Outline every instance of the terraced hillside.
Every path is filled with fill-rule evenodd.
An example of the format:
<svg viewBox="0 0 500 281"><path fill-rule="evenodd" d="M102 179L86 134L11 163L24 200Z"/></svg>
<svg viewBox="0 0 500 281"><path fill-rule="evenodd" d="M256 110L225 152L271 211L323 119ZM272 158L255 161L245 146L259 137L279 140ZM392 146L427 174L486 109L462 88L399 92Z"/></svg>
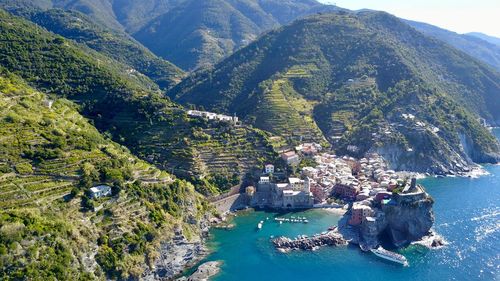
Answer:
<svg viewBox="0 0 500 281"><path fill-rule="evenodd" d="M138 278L158 256L159 243L172 239L174 229L182 229L188 238L195 239L200 231L199 223L207 210L207 206L191 185L136 158L125 148L105 138L83 117L76 110L77 106L70 101L41 93L30 88L19 78L2 70L0 77L0 253L0 280L18 280L28 276L35 280L87 280L95 278ZM113 187L113 197L90 199L88 193L90 186L104 183Z"/></svg>
<svg viewBox="0 0 500 281"><path fill-rule="evenodd" d="M277 157L268 139L270 135L244 125L236 125L224 122L208 121L203 119L188 117L185 112L179 109L174 109L170 114L166 115L163 121L151 123L146 121L133 120L126 116L119 116L115 118L123 118L116 122L131 124L127 132L115 131L116 135L126 135L124 142L137 155L174 174L196 183L199 191L207 195L223 191L237 184L252 170L262 168L262 164L268 161L273 161Z"/></svg>
<svg viewBox="0 0 500 281"><path fill-rule="evenodd" d="M114 140L125 145L138 156L183 177L208 178L226 176L232 179L234 174L244 175L249 167L253 167L255 160L245 155L259 155L259 158L266 158L271 152L262 144L265 140L252 129L246 128L243 133L226 132L224 128L210 123L198 123L186 117L184 109L179 105L170 101L157 91L158 86L148 78L137 73L129 73L126 66L73 42L54 35L37 26L17 17L13 17L4 12L0 12L0 38L6 39L0 42L0 63L9 70L21 76L37 88L51 92L60 96L65 96L81 105L78 109L86 117L92 119L98 129L111 135ZM234 155L234 160L239 165L231 166L223 173L212 165L197 154L210 155L211 151L221 147L226 151L239 151L240 144L246 151ZM186 141L192 138L192 130L196 127L211 133L211 143L201 143ZM200 183L199 191L218 190L212 185ZM231 139L236 139L235 148Z"/></svg>
<svg viewBox="0 0 500 281"><path fill-rule="evenodd" d="M285 78L270 82L270 86L264 89L264 93L257 103L255 115L251 118L255 118L255 123L261 128L277 135L284 136L289 139L291 143L295 141L311 141L322 142L324 139L321 132L312 117L314 102L306 100L293 89L291 82ZM293 73L294 76L300 75L303 78L303 73ZM290 77L293 75L289 72L286 76Z"/></svg>
<svg viewBox="0 0 500 281"><path fill-rule="evenodd" d="M500 147L495 138L476 121L480 116L492 124L499 124L500 116L500 73L447 44L423 35L397 18L386 13L372 11L342 12L311 16L270 32L217 65L214 69L194 73L167 93L173 100L183 104L202 106L209 110L228 113L234 112L259 128L271 131L284 137L296 132L312 135L319 128L337 152L359 156L369 151L376 151L386 156L393 164L393 168L443 173L467 170L473 162L497 162L500 158ZM419 123L412 124L408 130L404 130L406 114L416 115Z"/></svg>

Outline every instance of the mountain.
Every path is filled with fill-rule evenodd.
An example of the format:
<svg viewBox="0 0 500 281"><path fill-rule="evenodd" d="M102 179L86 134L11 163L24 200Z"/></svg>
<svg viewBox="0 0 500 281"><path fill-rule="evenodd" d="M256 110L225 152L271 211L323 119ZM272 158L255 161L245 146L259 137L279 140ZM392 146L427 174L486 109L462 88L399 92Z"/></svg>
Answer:
<svg viewBox="0 0 500 281"><path fill-rule="evenodd" d="M74 0L76 1L68 0L0 0L0 7L10 12L17 13L21 11L32 10L46 10L56 8L79 11L89 16L100 24L115 30L122 30L123 26L117 21L113 11L112 1L106 0L102 1L98 0Z"/></svg>
<svg viewBox="0 0 500 281"><path fill-rule="evenodd" d="M12 12L16 12L20 10L39 9L45 10L53 8L78 11L87 15L95 22L115 31L124 31L132 35L157 55L162 57L187 70L191 70L203 66L209 66L249 43L262 33L280 25L290 22L300 17L319 12L338 10L335 6L321 4L315 0L206 0L202 1L192 0L148 0L144 1L126 0L52 0L36 1L24 0L20 1L0 0L0 7Z"/></svg>
<svg viewBox="0 0 500 281"><path fill-rule="evenodd" d="M484 37L478 36L474 36L470 34L460 34L443 29L429 24L406 20L404 21L419 31L427 35L443 41L454 47L487 64L493 67L498 71L500 71L500 44L496 44L488 40Z"/></svg>
<svg viewBox="0 0 500 281"><path fill-rule="evenodd" d="M0 6L8 11L31 10L45 10L57 8L65 10L71 10L78 11L87 15L100 24L105 26L113 30L125 30L131 32L136 31L148 22L171 9L174 6L186 0L144 0L140 1L132 0L41 0L0 0Z"/></svg>
<svg viewBox="0 0 500 281"><path fill-rule="evenodd" d="M0 280L18 280L28 277L34 280L86 280L110 278L115 279L139 278L144 271L151 270L148 265L159 253L159 244L172 239L172 229L181 229L194 242L199 240L204 216L208 209L206 202L194 189L192 185L156 168L132 155L129 150L105 137L85 118L77 110L78 106L69 100L35 90L17 76L1 68L0 73L0 234L0 252L2 256L0 263ZM112 187L113 197L94 199L89 198L89 187L104 183Z"/></svg>
<svg viewBox="0 0 500 281"><path fill-rule="evenodd" d="M116 141L126 146L135 154L161 168L195 183L197 190L207 195L217 193L236 184L250 172L265 162L274 160L273 150L267 134L244 125L236 127L226 123L208 122L188 117L183 107L165 98L153 81L137 72L131 72L129 67L84 46L55 35L26 20L0 11L0 65L20 76L34 87L45 92L50 92L78 103L82 114L93 121L96 127L103 133L109 134Z"/></svg>
<svg viewBox="0 0 500 281"><path fill-rule="evenodd" d="M143 0L139 1L133 0L114 0L112 7L116 18L128 33L132 33L136 32L152 20L164 14L177 5L186 0Z"/></svg>
<svg viewBox="0 0 500 281"><path fill-rule="evenodd" d="M156 18L134 34L134 37L158 55L174 63L184 69L190 70L204 66L209 66L214 64L231 53L255 40L261 33L305 15L317 12L336 9L336 7L323 5L315 1L294 0L284 1L269 0L265 1L251 0L207 0L203 1L187 0L176 6L163 15Z"/></svg>
<svg viewBox="0 0 500 281"><path fill-rule="evenodd" d="M51 10L22 13L24 17L54 33L83 44L107 56L132 67L129 71L138 71L150 78L163 89L170 88L181 80L184 75L182 71L174 65L156 56L124 32L116 31L107 28L93 23L88 17L81 13L76 11L66 11L58 9L51 9Z"/></svg>
<svg viewBox="0 0 500 281"><path fill-rule="evenodd" d="M465 35L467 35L479 38L483 40L491 43L497 45L495 46L500 46L500 38L492 36L487 35L483 33L477 32L472 32Z"/></svg>
<svg viewBox="0 0 500 281"><path fill-rule="evenodd" d="M480 115L494 125L500 122L500 74L467 55L437 40L425 36L395 17L381 12L364 11L357 13L343 12L319 15L296 21L290 25L270 32L218 64L214 69L196 72L167 93L172 99L181 103L199 105L211 110L230 113L235 112L256 126L286 137L292 132L299 132L298 139L321 139L320 131L340 154L345 152L358 156L368 151L376 151L386 156L395 168L438 173L463 170L473 162L496 162L499 158L499 146L494 137L476 121Z"/></svg>

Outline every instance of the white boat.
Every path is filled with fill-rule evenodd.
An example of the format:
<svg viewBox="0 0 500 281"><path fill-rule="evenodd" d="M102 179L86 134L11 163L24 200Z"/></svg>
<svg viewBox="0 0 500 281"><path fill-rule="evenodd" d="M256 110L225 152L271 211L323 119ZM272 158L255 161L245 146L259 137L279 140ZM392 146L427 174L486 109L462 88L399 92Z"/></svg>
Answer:
<svg viewBox="0 0 500 281"><path fill-rule="evenodd" d="M387 260L401 264L405 266L409 266L409 264L406 258L402 255L386 250L381 247L376 248L378 249L371 249L370 251L379 257Z"/></svg>
<svg viewBox="0 0 500 281"><path fill-rule="evenodd" d="M262 228L262 224L260 221L257 226L258 229L261 229Z"/></svg>

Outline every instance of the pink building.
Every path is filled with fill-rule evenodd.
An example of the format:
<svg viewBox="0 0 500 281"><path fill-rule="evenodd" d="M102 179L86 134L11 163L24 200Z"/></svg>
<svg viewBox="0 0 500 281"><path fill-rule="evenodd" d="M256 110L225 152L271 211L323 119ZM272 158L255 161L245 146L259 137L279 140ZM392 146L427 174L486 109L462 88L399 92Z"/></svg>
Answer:
<svg viewBox="0 0 500 281"><path fill-rule="evenodd" d="M359 191L359 189L357 186L353 185L336 184L333 189L333 194L340 197L345 198L349 198L354 200Z"/></svg>
<svg viewBox="0 0 500 281"><path fill-rule="evenodd" d="M359 225L363 222L364 218L371 216L373 213L372 209L368 206L358 204L354 204L351 211L351 217L348 222L351 225Z"/></svg>
<svg viewBox="0 0 500 281"><path fill-rule="evenodd" d="M298 155L293 151L289 151L287 152L283 152L281 156L284 161L289 165L297 165L300 163L300 159Z"/></svg>

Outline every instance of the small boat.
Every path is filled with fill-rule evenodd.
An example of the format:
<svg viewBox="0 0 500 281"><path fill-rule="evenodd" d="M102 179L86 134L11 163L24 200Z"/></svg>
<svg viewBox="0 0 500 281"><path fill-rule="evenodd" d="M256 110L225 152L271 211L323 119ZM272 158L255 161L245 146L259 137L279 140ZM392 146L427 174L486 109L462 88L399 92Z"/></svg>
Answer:
<svg viewBox="0 0 500 281"><path fill-rule="evenodd" d="M308 223L309 222L306 218L304 221L303 219L303 223Z"/></svg>
<svg viewBox="0 0 500 281"><path fill-rule="evenodd" d="M379 257L387 260L401 264L404 266L409 266L409 264L407 260L404 256L397 253L386 250L381 247L376 248L378 249L371 249L370 251Z"/></svg>
<svg viewBox="0 0 500 281"><path fill-rule="evenodd" d="M280 226L283 222L284 221L279 221Z"/></svg>
<svg viewBox="0 0 500 281"><path fill-rule="evenodd" d="M262 224L260 221L257 226L258 229L261 229L262 228Z"/></svg>

